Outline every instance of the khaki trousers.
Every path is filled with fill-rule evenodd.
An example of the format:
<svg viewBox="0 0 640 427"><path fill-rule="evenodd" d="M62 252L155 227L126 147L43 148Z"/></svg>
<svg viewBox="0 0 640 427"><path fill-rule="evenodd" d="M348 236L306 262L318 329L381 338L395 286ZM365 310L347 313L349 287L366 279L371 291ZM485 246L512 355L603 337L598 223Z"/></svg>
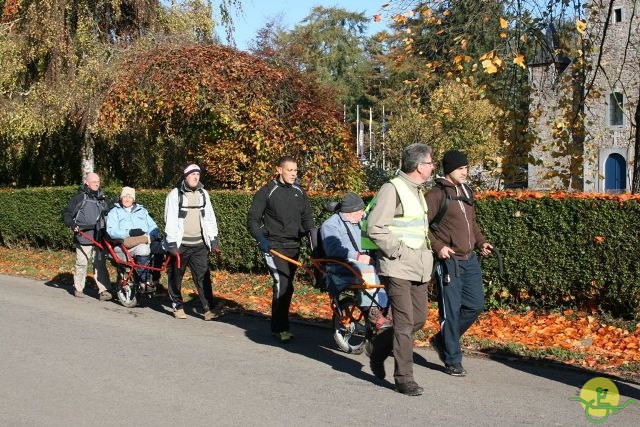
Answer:
<svg viewBox="0 0 640 427"><path fill-rule="evenodd" d="M79 292L83 292L85 285L87 271L89 258L92 259L93 270L94 276L99 292L110 290L110 283L109 274L106 267L106 258L105 253L98 248L92 245L81 245L76 247L76 258L74 276L74 287Z"/></svg>

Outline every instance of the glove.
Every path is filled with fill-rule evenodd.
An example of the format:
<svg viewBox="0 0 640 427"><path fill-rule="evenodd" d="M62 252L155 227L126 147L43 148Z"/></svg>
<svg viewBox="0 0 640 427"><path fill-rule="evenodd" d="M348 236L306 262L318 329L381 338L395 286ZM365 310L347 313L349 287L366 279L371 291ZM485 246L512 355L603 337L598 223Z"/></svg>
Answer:
<svg viewBox="0 0 640 427"><path fill-rule="evenodd" d="M264 253L268 253L272 247L271 244L268 239L263 235L259 235L257 239L259 249Z"/></svg>
<svg viewBox="0 0 640 427"><path fill-rule="evenodd" d="M129 233L129 237L130 236L134 237L143 235L146 233L141 229L137 228L135 229L131 229Z"/></svg>
<svg viewBox="0 0 640 427"><path fill-rule="evenodd" d="M214 237L210 242L210 247L211 251L217 253L215 254L220 254L221 252L220 248L219 247L217 238Z"/></svg>
<svg viewBox="0 0 640 427"><path fill-rule="evenodd" d="M167 246L167 252L174 256L179 254L180 253L176 243L174 242L169 242Z"/></svg>

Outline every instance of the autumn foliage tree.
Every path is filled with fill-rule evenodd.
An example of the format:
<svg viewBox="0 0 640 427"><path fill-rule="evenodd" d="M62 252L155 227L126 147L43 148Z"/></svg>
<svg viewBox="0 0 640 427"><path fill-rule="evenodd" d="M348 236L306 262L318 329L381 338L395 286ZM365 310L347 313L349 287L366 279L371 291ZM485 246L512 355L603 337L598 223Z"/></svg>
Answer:
<svg viewBox="0 0 640 427"><path fill-rule="evenodd" d="M145 186L163 186L176 178L180 162L196 161L206 169L210 187L254 189L273 176L275 159L286 154L297 158L303 182L310 190L359 190L362 186L362 173L353 151L348 128L344 125L332 91L306 79L294 71L277 68L251 55L218 45L168 45L128 59L102 102L97 129L101 141L95 149L110 153L109 164L102 165L102 169L111 170L123 180Z"/></svg>

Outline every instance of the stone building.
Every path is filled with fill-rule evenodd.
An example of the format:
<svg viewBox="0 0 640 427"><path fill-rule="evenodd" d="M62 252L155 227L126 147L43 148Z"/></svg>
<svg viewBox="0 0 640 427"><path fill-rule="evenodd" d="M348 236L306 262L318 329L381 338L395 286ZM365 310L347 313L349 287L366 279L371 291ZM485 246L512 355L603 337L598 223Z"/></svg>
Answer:
<svg viewBox="0 0 640 427"><path fill-rule="evenodd" d="M634 158L635 128L634 116L638 107L640 88L640 7L635 0L614 0L609 8L610 1L591 1L587 7L587 24L584 36L593 47L586 60L586 68L559 54L567 44L574 43L573 51L579 48L575 40L561 40L554 28L550 26L546 38L529 67L531 92L531 127L538 138L531 151L531 161L528 167L528 188L533 189L556 189L595 192L624 192L630 190Z"/></svg>

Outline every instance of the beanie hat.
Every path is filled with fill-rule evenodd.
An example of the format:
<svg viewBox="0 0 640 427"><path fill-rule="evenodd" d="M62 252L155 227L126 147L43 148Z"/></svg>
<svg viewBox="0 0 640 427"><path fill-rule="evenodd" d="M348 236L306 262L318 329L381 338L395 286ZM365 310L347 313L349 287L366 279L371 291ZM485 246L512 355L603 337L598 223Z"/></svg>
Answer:
<svg viewBox="0 0 640 427"><path fill-rule="evenodd" d="M363 199L359 196L352 192L350 192L345 194L340 203L340 212L345 213L349 213L358 211L364 209L365 205Z"/></svg>
<svg viewBox="0 0 640 427"><path fill-rule="evenodd" d="M195 164L191 164L185 168L183 172L183 178L185 178L190 174L196 172L201 172L201 170L199 166Z"/></svg>
<svg viewBox="0 0 640 427"><path fill-rule="evenodd" d="M450 150L444 153L442 162L443 170L444 174L447 175L456 169L460 167L465 166L469 164L467 157L464 153L456 150Z"/></svg>
<svg viewBox="0 0 640 427"><path fill-rule="evenodd" d="M135 189L130 187L123 187L121 193L120 197L121 199L126 196L130 196L135 202Z"/></svg>

